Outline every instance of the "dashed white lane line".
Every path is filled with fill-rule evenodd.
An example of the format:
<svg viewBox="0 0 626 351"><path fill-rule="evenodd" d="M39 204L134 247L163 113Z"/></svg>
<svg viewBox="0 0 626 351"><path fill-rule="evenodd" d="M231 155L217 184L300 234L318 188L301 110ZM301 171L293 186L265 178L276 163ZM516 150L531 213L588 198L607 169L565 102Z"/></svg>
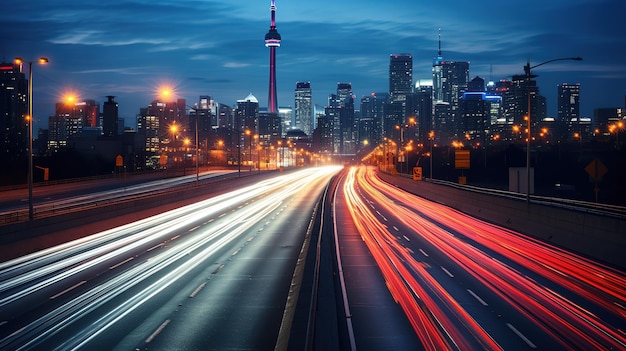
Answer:
<svg viewBox="0 0 626 351"><path fill-rule="evenodd" d="M445 267L441 266L441 268L449 277L453 278L454 276L451 272L446 269Z"/></svg>
<svg viewBox="0 0 626 351"><path fill-rule="evenodd" d="M170 322L169 318L168 320L166 320L149 336L145 341L145 343L149 343L166 327Z"/></svg>
<svg viewBox="0 0 626 351"><path fill-rule="evenodd" d="M54 295L49 298L51 300L56 298L78 287L86 283L86 281L84 280Z"/></svg>
<svg viewBox="0 0 626 351"><path fill-rule="evenodd" d="M198 286L189 296L189 298L194 298L202 289L206 284L206 282L204 282Z"/></svg>
<svg viewBox="0 0 626 351"><path fill-rule="evenodd" d="M423 249L419 249L419 250L424 256L429 257L429 256Z"/></svg>
<svg viewBox="0 0 626 351"><path fill-rule="evenodd" d="M405 235L403 235L404 239L409 242L412 241Z"/></svg>
<svg viewBox="0 0 626 351"><path fill-rule="evenodd" d="M469 293L480 303L484 306L488 306L488 304L480 297L471 290L469 289L467 289L468 293Z"/></svg>
<svg viewBox="0 0 626 351"><path fill-rule="evenodd" d="M506 323L507 326L517 335L525 342L526 342L529 347L533 348L537 348L537 346L533 343L510 323Z"/></svg>

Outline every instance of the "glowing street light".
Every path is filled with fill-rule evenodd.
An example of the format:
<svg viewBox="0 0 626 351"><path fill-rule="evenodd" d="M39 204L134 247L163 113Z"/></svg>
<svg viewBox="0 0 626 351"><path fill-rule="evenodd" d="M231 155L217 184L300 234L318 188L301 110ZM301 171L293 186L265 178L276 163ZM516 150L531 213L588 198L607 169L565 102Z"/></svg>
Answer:
<svg viewBox="0 0 626 351"><path fill-rule="evenodd" d="M33 139L32 135L33 131L32 126L34 120L33 113L33 73L32 68L33 62L40 64L46 64L50 62L46 57L41 57L36 61L26 61L19 57L15 57L14 63L20 65L27 62L29 65L28 94L28 114L25 116L28 123L28 136L29 142L28 151L29 157L28 169L29 215L30 221L34 218L32 194L33 188L33 153L32 149L33 145Z"/></svg>

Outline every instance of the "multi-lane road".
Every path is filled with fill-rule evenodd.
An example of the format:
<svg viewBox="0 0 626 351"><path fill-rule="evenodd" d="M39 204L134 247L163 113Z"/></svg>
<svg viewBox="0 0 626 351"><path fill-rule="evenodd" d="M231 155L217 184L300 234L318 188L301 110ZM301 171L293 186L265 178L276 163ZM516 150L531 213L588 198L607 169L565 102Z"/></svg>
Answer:
<svg viewBox="0 0 626 351"><path fill-rule="evenodd" d="M349 168L325 167L298 170L269 176L241 188L202 199L190 204L0 264L0 349L213 350L233 349L276 350L290 349L415 350L569 350L626 350L626 273L505 228L481 221L383 182L372 167ZM304 329L315 332L307 342L280 339L288 336L296 302L302 272L316 271L321 281L310 286L320 286L319 296L311 289L315 302L298 302L320 319ZM330 225L321 225L319 246L309 240L324 189L335 175L341 175L328 199ZM305 270L295 268L317 255L321 268Z"/></svg>
<svg viewBox="0 0 626 351"><path fill-rule="evenodd" d="M626 275L620 271L515 232L476 219L444 206L423 199L381 181L373 168L360 167L351 170L343 184L341 213L348 213L362 241L343 241L343 246L362 245L367 247L375 264L366 274L381 274L393 298L402 309L423 349L430 350L471 350L475 349L504 350L540 349L545 350L626 350ZM377 340L355 328L356 348L373 349L369 346ZM348 299L366 299L368 292L348 287ZM357 271L348 265L343 268L344 275L362 271ZM377 318L385 318L385 311L379 311ZM351 319L360 319L355 311ZM402 342L412 342L406 337Z"/></svg>
<svg viewBox="0 0 626 351"><path fill-rule="evenodd" d="M296 262L300 254L313 211L325 186L339 167L306 169L282 175L183 207L0 264L0 349L121 349L203 349L272 349L276 343Z"/></svg>

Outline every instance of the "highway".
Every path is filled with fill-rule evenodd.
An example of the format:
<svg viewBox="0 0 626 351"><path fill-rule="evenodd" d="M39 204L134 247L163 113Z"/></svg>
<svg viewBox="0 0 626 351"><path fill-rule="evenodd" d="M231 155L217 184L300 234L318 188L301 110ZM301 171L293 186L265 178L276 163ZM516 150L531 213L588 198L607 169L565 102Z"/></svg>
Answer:
<svg viewBox="0 0 626 351"><path fill-rule="evenodd" d="M0 349L15 350L38 349L160 350L183 349L219 350L228 349L273 349L278 335L295 266L312 218L312 212L330 178L339 172L339 167L305 169L284 174L186 206L27 255L0 264Z"/></svg>
<svg viewBox="0 0 626 351"><path fill-rule="evenodd" d="M339 250L354 335L354 348L361 350L391 349L466 350L482 349L495 350L626 350L626 276L623 272L513 231L477 219L407 192L382 181L377 177L375 168L362 166L349 171L338 194L336 217L341 223L337 232ZM382 324L394 324L396 330L412 329L411 337L399 332L392 333L388 339L382 339L381 333L372 332ZM354 277L367 278L370 282L355 283ZM393 308L394 303L401 308L402 314Z"/></svg>

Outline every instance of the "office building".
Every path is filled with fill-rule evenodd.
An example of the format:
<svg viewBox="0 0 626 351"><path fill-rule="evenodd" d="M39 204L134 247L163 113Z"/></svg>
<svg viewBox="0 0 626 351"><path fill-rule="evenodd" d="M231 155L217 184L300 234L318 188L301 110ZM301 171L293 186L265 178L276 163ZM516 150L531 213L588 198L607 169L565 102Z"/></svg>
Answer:
<svg viewBox="0 0 626 351"><path fill-rule="evenodd" d="M312 94L310 82L297 82L295 92L295 129L301 129L306 135L311 135L313 128L313 115Z"/></svg>
<svg viewBox="0 0 626 351"><path fill-rule="evenodd" d="M25 117L28 113L28 81L20 68L22 66L12 63L4 63L0 63L0 160L10 160L14 161L21 160L27 161L28 157L29 138L28 137L28 123Z"/></svg>
<svg viewBox="0 0 626 351"><path fill-rule="evenodd" d="M563 83L557 86L558 105L557 116L557 130L555 132L559 140L574 140L575 133L582 133L582 128L580 112L580 83L573 84Z"/></svg>

